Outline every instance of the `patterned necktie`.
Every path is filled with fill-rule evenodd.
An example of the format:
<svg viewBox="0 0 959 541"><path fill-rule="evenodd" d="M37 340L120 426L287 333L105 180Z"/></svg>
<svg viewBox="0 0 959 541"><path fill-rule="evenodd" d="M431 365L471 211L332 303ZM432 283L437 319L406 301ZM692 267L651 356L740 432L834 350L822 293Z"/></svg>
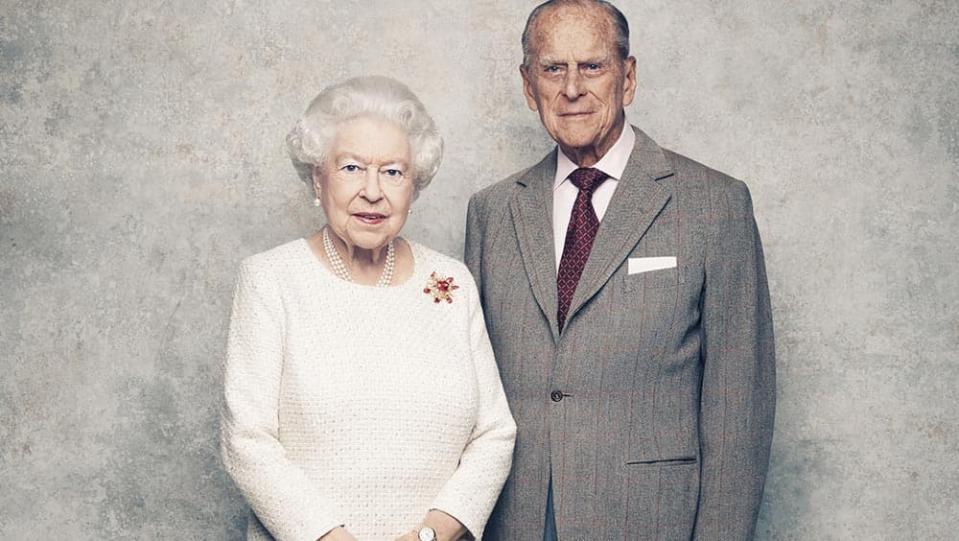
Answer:
<svg viewBox="0 0 959 541"><path fill-rule="evenodd" d="M572 211L565 239L564 247L557 275L558 309L558 321L560 332L564 327L566 316L579 280L589 256L594 239L599 226L599 221L591 201L593 191L608 177L601 171L594 168L578 168L570 174L569 179L579 190Z"/></svg>

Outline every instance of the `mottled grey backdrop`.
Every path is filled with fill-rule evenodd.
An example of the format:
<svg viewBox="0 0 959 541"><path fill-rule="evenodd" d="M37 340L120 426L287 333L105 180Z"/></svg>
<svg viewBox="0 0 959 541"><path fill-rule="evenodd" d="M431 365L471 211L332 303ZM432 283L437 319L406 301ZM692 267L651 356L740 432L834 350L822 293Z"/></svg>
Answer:
<svg viewBox="0 0 959 541"><path fill-rule="evenodd" d="M311 231L321 222L283 153L282 137L320 87L354 74L382 73L407 81L432 111L447 141L446 159L434 184L417 202L407 235L451 254L461 254L466 203L470 193L538 159L551 145L520 94L518 37L532 1L352 1L0 1L0 539L237 539L244 525L244 505L219 465L216 448L219 377L233 276L239 259ZM780 381L776 435L759 530L760 539L954 539L959 509L959 364L959 291L959 3L953 1L624 0L639 68L639 91L629 117L662 144L747 181L765 243L777 332Z"/></svg>

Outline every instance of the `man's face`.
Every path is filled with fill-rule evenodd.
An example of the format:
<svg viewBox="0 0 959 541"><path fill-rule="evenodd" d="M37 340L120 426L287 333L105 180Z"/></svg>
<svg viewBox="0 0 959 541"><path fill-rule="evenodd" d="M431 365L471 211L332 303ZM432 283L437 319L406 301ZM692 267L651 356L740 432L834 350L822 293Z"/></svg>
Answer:
<svg viewBox="0 0 959 541"><path fill-rule="evenodd" d="M573 7L560 7L541 15L531 34L532 53L529 66L521 66L527 103L532 110L537 111L546 130L571 158L583 157L594 163L614 144L625 122L622 108L632 102L635 91L635 58L621 60L615 46L615 29L602 10Z"/></svg>

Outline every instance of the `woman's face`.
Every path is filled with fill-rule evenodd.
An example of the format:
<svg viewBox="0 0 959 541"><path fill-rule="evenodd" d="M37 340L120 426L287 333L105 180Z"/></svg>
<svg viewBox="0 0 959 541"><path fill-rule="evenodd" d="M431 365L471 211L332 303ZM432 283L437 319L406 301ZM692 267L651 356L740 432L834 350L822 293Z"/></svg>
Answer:
<svg viewBox="0 0 959 541"><path fill-rule="evenodd" d="M359 117L340 124L325 163L314 168L314 184L330 227L336 235L353 248L372 250L381 248L398 235L405 223L414 194L413 175L408 137L404 130L392 122L372 117Z"/></svg>

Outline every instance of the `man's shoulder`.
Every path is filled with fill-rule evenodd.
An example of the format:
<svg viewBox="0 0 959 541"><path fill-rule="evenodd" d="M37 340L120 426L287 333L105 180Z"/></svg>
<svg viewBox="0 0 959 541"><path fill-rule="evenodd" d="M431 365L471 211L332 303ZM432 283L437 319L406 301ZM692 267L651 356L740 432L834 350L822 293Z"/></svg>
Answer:
<svg viewBox="0 0 959 541"><path fill-rule="evenodd" d="M517 181L525 176L536 166L533 165L526 168L519 170L496 182L480 190L474 194L474 197L482 199L501 197L511 194L516 190Z"/></svg>
<svg viewBox="0 0 959 541"><path fill-rule="evenodd" d="M737 183L742 183L738 179L695 160L666 148L662 148L663 153L670 164L678 180L683 181L701 179L709 182L720 183L726 185L731 185Z"/></svg>
<svg viewBox="0 0 959 541"><path fill-rule="evenodd" d="M470 204L478 210L487 211L507 206L509 200L518 188L517 181L527 175L537 165L533 165L524 169L517 171L506 177L478 191L471 196Z"/></svg>
<svg viewBox="0 0 959 541"><path fill-rule="evenodd" d="M675 188L689 195L697 192L709 200L710 206L721 206L744 207L751 204L751 197L746 183L736 178L669 149L663 148L663 153L673 169Z"/></svg>
<svg viewBox="0 0 959 541"><path fill-rule="evenodd" d="M745 188L745 184L731 176L665 147L660 145L636 125L632 127L637 137L630 161L633 167L638 167L647 174L654 175L657 181L664 180L670 184L674 191L689 198L696 199L699 194L716 192L739 191Z"/></svg>

